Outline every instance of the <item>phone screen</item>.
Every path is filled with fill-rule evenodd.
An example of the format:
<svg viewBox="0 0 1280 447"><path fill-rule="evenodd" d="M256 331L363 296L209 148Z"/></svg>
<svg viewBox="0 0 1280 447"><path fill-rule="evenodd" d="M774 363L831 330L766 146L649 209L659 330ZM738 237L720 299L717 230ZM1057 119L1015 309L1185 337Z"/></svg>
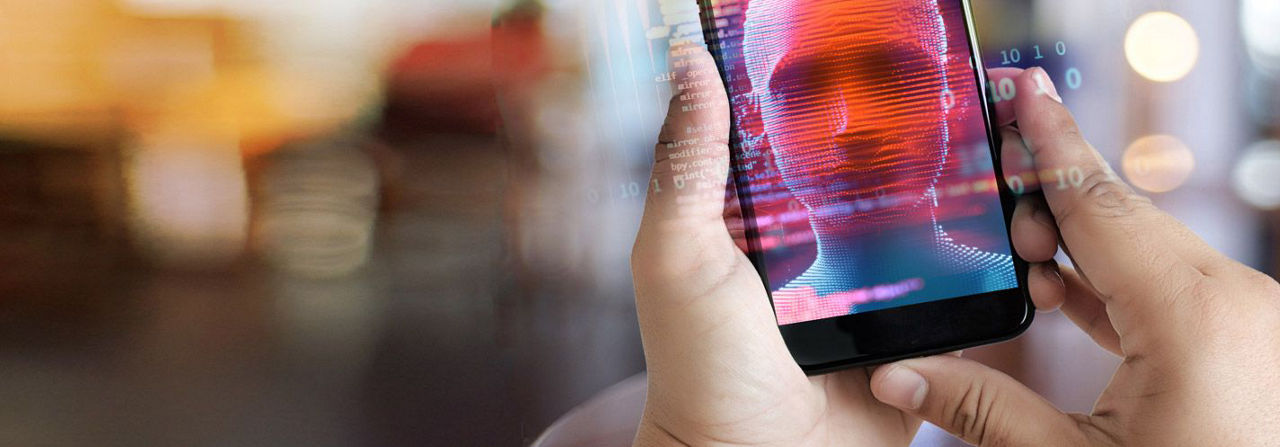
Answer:
<svg viewBox="0 0 1280 447"><path fill-rule="evenodd" d="M964 5L961 0L711 0L713 39L734 112L734 177L750 230L753 259L766 279L780 326L791 324L1018 288L987 127Z"/></svg>

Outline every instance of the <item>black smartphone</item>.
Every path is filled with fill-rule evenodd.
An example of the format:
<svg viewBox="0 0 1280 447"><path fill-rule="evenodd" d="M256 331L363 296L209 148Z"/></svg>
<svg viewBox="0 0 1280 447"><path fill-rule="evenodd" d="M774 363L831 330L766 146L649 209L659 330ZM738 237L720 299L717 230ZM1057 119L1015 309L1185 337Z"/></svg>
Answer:
<svg viewBox="0 0 1280 447"><path fill-rule="evenodd" d="M745 221L750 256L767 287L782 334L795 360L809 374L951 351L1013 338L1029 327L1035 312L1026 289L1027 264L1013 252L1009 229L1015 197L1001 177L998 139L967 0L699 0L704 35L728 90L733 118L732 142L733 178Z"/></svg>

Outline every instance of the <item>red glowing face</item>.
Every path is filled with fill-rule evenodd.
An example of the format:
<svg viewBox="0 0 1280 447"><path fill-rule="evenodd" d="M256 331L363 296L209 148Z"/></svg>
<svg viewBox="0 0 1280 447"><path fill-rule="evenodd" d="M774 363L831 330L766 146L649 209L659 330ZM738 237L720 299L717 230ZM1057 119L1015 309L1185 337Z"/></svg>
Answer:
<svg viewBox="0 0 1280 447"><path fill-rule="evenodd" d="M759 95L761 121L782 180L791 193L817 217L860 223L879 223L899 221L924 205L932 205L932 188L944 164L948 140L946 100L947 84L945 65L946 32L934 0L752 0L747 10L742 49L753 90Z"/></svg>

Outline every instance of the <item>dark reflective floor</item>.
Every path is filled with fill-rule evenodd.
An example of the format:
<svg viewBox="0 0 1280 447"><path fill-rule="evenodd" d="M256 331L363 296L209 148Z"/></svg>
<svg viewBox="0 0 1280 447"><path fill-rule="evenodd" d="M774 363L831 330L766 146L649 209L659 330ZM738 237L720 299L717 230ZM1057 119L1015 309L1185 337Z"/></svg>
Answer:
<svg viewBox="0 0 1280 447"><path fill-rule="evenodd" d="M250 260L216 272L163 269L121 254L117 243L74 228L17 226L5 230L0 295L0 445L85 446L265 446L519 445L528 443L556 417L603 388L643 369L629 284L582 283L522 267L508 249L507 158L491 137L433 138L403 152L398 204L379 218L371 263L358 274L338 280L307 280L273 272Z"/></svg>

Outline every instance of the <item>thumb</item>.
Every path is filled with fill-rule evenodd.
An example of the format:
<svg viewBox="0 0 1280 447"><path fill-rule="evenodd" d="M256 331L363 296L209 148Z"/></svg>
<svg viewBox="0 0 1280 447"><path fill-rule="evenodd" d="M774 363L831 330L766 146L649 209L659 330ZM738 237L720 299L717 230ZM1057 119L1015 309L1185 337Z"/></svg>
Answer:
<svg viewBox="0 0 1280 447"><path fill-rule="evenodd" d="M677 68L668 115L655 148L655 158L648 188L645 210L633 252L632 270L639 278L637 287L660 283L672 284L672 278L680 278L680 286L697 288L699 284L684 282L725 276L704 275L698 270L706 266L733 266L740 254L729 234L724 218L726 182L729 174L729 139L730 114L727 96L714 59L703 47L688 45L672 49L673 63Z"/></svg>
<svg viewBox="0 0 1280 447"><path fill-rule="evenodd" d="M649 393L661 392L680 400L697 399L689 396L728 396L741 394L740 383L777 383L786 372L802 380L803 376L793 362L776 327L776 322L761 278L735 244L724 219L726 187L729 174L729 147L730 114L725 89L712 56L703 47L692 45L673 48L673 65L678 68L669 112L657 144L644 215L632 253L632 270L636 295L636 307L652 386ZM712 401L710 408L722 408L724 403Z"/></svg>
<svg viewBox="0 0 1280 447"><path fill-rule="evenodd" d="M729 147L730 111L726 92L713 57L703 48L691 44L672 48L673 63L677 68L668 113L655 148L655 157L646 204L646 224L662 223L686 231L692 226L703 227L710 222L715 231L722 232L726 182L729 171Z"/></svg>
<svg viewBox="0 0 1280 447"><path fill-rule="evenodd" d="M1009 376L974 361L947 356L938 356L903 361L878 367L874 372L871 381L872 392L878 400L931 423L974 445L983 446L1066 446L1088 445L1084 433L1073 418L1061 412L1040 396Z"/></svg>

